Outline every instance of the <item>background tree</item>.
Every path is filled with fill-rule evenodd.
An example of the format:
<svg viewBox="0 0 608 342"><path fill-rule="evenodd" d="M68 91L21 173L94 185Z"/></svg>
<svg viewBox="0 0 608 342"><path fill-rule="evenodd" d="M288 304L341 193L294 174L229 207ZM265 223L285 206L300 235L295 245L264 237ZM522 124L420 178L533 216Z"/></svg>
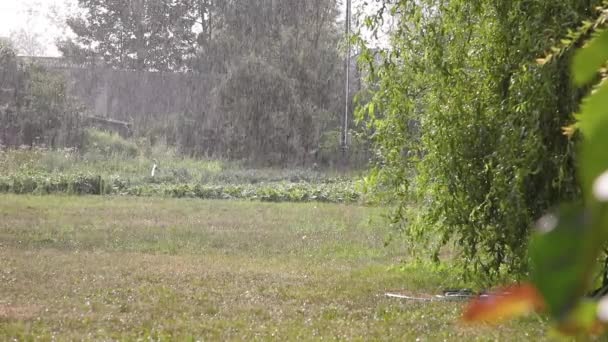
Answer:
<svg viewBox="0 0 608 342"><path fill-rule="evenodd" d="M16 50L20 55L31 56L42 56L46 51L44 44L42 42L42 38L40 34L22 28L17 30L11 31L9 38L13 44Z"/></svg>
<svg viewBox="0 0 608 342"><path fill-rule="evenodd" d="M40 12L38 8L42 5L37 2L27 4L24 11L25 19L25 26L11 31L9 37L17 54L27 56L43 56L47 51L47 49L50 44L42 35L39 28L36 31L36 26L37 22L40 18Z"/></svg>
<svg viewBox="0 0 608 342"><path fill-rule="evenodd" d="M309 2L291 1L228 1L217 7L222 14L215 32L216 36L212 42L216 55L204 56L211 61L219 55L221 64L211 63L220 72L227 71L226 81L220 84L218 93L222 111L230 113L241 113L237 117L229 115L224 117L234 123L246 126L236 145L252 147L246 140L247 136L260 136L264 141L258 146L260 155L276 155L275 160L301 160L317 147L323 131L336 128L340 125L339 114L342 108L342 59L337 49L340 37L336 21L337 3L330 1L313 1ZM259 123L261 117L267 117L268 126ZM226 132L227 137L234 142L236 136ZM225 122L222 127L235 125ZM232 107L226 104L240 104Z"/></svg>
<svg viewBox="0 0 608 342"><path fill-rule="evenodd" d="M60 43L60 49L67 57L101 57L107 64L124 69L165 71L174 70L181 70L186 67L196 48L196 34L193 29L200 13L196 7L199 2L191 1L154 1L142 0L120 1L109 0L101 1L79 0L79 7L84 10L82 15L76 15L68 18L67 24L76 35L74 39L67 40Z"/></svg>
<svg viewBox="0 0 608 342"><path fill-rule="evenodd" d="M81 108L68 96L66 82L62 75L50 72L41 67L34 65L26 65L18 61L14 48L6 42L0 42L0 145L14 146L29 145L27 146L42 145L54 148L79 146L81 139L82 131Z"/></svg>
<svg viewBox="0 0 608 342"><path fill-rule="evenodd" d="M165 136L168 144L178 144L181 151L190 155L205 154L236 158L254 158L266 163L304 162L324 143L320 140L331 131L338 133L344 100L343 57L339 50L343 32L338 20L338 4L336 0L322 1L231 0L227 1L202 0L158 1L133 0L128 2L108 0L99 1L79 0L84 15L73 15L67 22L77 35L72 41L63 41L61 48L66 56L82 61L94 57L101 57L110 65L118 69L153 71L182 71L201 78L189 81L194 89L212 84L212 99L199 99L208 103L194 105L179 113L164 113L165 117L134 118L141 135Z"/></svg>

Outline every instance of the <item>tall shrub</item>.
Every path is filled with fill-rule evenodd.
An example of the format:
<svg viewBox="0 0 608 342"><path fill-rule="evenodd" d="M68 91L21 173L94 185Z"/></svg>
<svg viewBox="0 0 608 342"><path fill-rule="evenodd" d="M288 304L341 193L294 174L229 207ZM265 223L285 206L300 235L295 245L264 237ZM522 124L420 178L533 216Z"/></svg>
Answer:
<svg viewBox="0 0 608 342"><path fill-rule="evenodd" d="M41 67L36 65L23 64L18 60L14 51L9 43L0 41L0 144L11 146L28 145L44 145L52 147L77 146L80 142L82 132L81 118L80 114L81 108L67 95L66 82L62 75L48 71Z"/></svg>

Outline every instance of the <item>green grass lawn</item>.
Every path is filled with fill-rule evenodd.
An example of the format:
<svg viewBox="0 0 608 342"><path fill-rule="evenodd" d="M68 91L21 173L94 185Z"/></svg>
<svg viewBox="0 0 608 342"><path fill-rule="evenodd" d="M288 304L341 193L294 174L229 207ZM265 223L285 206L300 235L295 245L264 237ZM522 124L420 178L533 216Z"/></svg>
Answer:
<svg viewBox="0 0 608 342"><path fill-rule="evenodd" d="M541 318L534 317L500 326L463 326L458 320L463 304L452 302L417 303L384 298L385 290L402 289L415 293L435 293L454 284L454 274L401 263L405 247L395 245L383 247L388 230L378 208L322 204L267 204L254 202L179 200L161 198L29 196L1 195L0 200L0 340L268 340L322 339L371 340L540 340L547 327Z"/></svg>

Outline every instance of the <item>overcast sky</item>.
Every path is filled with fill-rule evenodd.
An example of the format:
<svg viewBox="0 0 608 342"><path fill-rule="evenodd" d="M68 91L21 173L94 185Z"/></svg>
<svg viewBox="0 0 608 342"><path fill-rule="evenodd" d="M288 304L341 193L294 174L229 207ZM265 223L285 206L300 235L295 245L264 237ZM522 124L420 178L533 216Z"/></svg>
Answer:
<svg viewBox="0 0 608 342"><path fill-rule="evenodd" d="M64 18L71 8L75 7L77 0L0 0L0 37L9 37L13 31L24 29L37 35L45 48L44 55L51 56L58 56L59 53L55 47L54 43L56 39L66 34L65 30L53 23L49 16L55 17ZM355 6L364 0L353 0L353 8Z"/></svg>
<svg viewBox="0 0 608 342"><path fill-rule="evenodd" d="M24 29L38 36L41 43L45 48L44 55L51 56L56 56L60 54L56 49L54 43L55 39L65 34L65 30L54 24L50 17L60 18L65 17L69 8L75 5L76 0L0 0L0 36L9 37L12 32Z"/></svg>

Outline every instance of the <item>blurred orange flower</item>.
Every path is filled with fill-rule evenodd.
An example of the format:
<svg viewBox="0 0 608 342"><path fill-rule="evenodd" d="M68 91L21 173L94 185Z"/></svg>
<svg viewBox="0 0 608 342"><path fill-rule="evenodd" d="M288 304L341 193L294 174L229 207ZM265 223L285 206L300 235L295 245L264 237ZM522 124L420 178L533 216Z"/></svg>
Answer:
<svg viewBox="0 0 608 342"><path fill-rule="evenodd" d="M536 312L542 311L545 306L544 301L538 290L532 284L524 284L509 287L487 295L482 295L470 302L464 312L463 317L463 322L476 322L497 323L503 320Z"/></svg>

